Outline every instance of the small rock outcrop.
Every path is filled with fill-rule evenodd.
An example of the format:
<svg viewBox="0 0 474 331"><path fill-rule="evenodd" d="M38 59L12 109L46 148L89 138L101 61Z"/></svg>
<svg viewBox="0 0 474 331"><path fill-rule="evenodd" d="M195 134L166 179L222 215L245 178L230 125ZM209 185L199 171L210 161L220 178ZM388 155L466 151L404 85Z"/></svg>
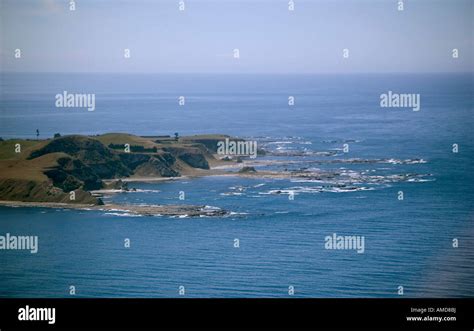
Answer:
<svg viewBox="0 0 474 331"><path fill-rule="evenodd" d="M257 172L255 168L251 166L246 166L242 167L239 171L239 173L255 173Z"/></svg>

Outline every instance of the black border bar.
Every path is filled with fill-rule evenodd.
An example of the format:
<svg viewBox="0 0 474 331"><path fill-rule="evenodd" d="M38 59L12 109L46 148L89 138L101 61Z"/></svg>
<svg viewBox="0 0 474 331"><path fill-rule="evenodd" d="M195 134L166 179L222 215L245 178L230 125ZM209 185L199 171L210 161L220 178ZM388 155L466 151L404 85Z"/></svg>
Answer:
<svg viewBox="0 0 474 331"><path fill-rule="evenodd" d="M437 329L441 330L456 329L474 330L474 298L460 299L300 299L120 299L75 299L0 299L0 330L39 328L44 329L74 329L78 328L123 329L137 329L163 327L168 328L220 328L278 328L293 329L304 328L313 329L317 328L332 329ZM27 306L37 308L55 308L55 324L51 325L46 321L18 321L19 309ZM456 317L456 321L407 321L408 316L424 316ZM419 313L415 308L430 308L431 312Z"/></svg>

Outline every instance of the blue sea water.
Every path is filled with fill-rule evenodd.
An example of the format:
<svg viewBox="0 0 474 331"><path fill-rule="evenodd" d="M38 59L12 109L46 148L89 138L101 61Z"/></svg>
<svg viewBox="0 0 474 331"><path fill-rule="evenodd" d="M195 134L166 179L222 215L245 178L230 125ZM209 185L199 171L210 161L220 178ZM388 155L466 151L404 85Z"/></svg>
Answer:
<svg viewBox="0 0 474 331"><path fill-rule="evenodd" d="M347 177L364 175L357 185L368 190L320 190L321 183L310 181L299 182L286 179L256 179L233 177L184 178L162 183L130 183L138 191L108 195L106 201L133 203L183 203L216 206L233 212L230 216L214 218L137 217L122 213L36 208L0 208L0 234L39 235L39 251L36 255L25 251L0 251L0 297L69 297L69 285L76 286L78 297L178 297L178 286L184 286L188 297L288 297L288 286L294 286L296 297L397 297L398 286L403 286L405 297L474 297L474 205L473 74L235 75L8 74L1 74L0 136L7 139L15 137L34 138L37 128L42 139L56 133L93 135L108 132L125 132L144 135L223 133L265 141L277 150L338 151L335 156L309 156L257 157L257 170L265 167L263 161L276 160L284 163L272 167L296 169L303 167L342 171ZM55 95L66 90L71 93L96 93L96 110L55 108ZM380 95L389 91L400 93L420 93L422 110L380 108ZM333 234L365 236L365 251L361 255L353 250L326 250L325 237ZM409 180L387 180L398 174L416 174ZM352 158L371 161L359 164L337 161ZM274 194L287 190L297 191L293 201L286 194ZM178 96L186 96L186 105L178 106ZM350 145L349 153L339 153L344 143ZM295 96L295 106L288 106L288 96ZM177 199L181 190L187 194L184 202ZM131 248L124 248L124 238L131 239ZM452 144L459 144L459 153L452 153ZM459 248L452 248L453 238L459 239ZM404 192L404 201L397 200L399 190ZM240 248L234 248L234 239L240 239ZM424 162L402 162L420 159Z"/></svg>

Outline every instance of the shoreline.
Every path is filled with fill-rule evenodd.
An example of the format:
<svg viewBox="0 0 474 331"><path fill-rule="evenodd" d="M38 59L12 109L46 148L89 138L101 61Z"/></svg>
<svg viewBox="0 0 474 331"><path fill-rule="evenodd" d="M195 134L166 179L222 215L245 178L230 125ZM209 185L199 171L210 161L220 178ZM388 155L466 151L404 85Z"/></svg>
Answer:
<svg viewBox="0 0 474 331"><path fill-rule="evenodd" d="M199 135L177 138L144 137L121 133L111 133L95 136L85 136L73 135L38 141L23 142L27 147L20 155L12 154L12 141L4 141L0 143L6 156L0 159L0 206L59 208L128 212L141 215L198 216L221 216L227 213L214 206L210 209L205 206L183 205L129 205L118 203L103 203L104 195L140 191L135 188L129 188L128 183L160 183L191 180L204 177L232 177L242 179L277 180L289 180L293 182L311 182L320 185L319 191L350 192L369 188L374 184L386 184L405 181L409 182L430 181L431 174L406 173L386 175L376 175L363 171L355 172L344 168L348 164L420 164L428 162L422 158L405 159L383 158L368 159L360 158L325 159L292 159L293 154L278 154L282 159L271 157L258 160L243 158L222 160L215 149L217 143L223 139L230 139L225 135ZM319 165L338 165L338 169L319 169ZM125 151L120 149L128 143L133 150ZM274 190L278 194L289 190ZM365 187L358 187L363 182ZM262 149L265 156L267 151Z"/></svg>
<svg viewBox="0 0 474 331"><path fill-rule="evenodd" d="M92 211L114 212L129 213L142 216L168 216L187 217L224 216L230 213L228 211L215 207L192 205L152 205L108 204L103 205L83 204L76 204L49 202L36 202L10 201L0 200L0 206L15 208L27 207L32 208L49 208L70 209Z"/></svg>
<svg viewBox="0 0 474 331"><path fill-rule="evenodd" d="M0 200L0 206L6 207L17 208L25 207L30 208L51 208L110 212L129 213L134 215L147 216L196 217L201 217L224 216L230 214L230 212L219 208L200 205L177 205L173 204L165 205L139 205L127 204L107 203L103 205L80 203L48 202ZM132 183L154 183L183 180L205 177L230 177L275 178L291 178L291 173L272 172L268 171L247 173L229 172L211 169L206 173L202 173L177 177L132 177L104 180L108 184L120 181ZM101 189L88 192L95 196L105 194L112 194L132 192L134 190L110 189Z"/></svg>

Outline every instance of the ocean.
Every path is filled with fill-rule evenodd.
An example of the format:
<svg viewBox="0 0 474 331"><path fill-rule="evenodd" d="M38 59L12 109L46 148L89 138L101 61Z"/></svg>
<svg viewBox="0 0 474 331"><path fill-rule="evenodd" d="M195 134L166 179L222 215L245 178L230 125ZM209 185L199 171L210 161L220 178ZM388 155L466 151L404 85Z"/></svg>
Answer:
<svg viewBox="0 0 474 331"><path fill-rule="evenodd" d="M227 75L179 74L25 74L1 73L0 138L36 138L37 128L42 139L57 133L94 135L109 132L125 132L140 135L184 135L222 133L254 140L281 156L257 156L255 169L319 169L343 174L335 180L301 180L215 176L155 183L129 183L137 191L106 195L105 201L154 204L201 204L230 210L231 214L224 217L178 218L159 216L149 217L112 212L38 208L0 208L0 234L35 235L39 237L39 252L0 250L0 297L69 297L70 286L76 286L76 297L180 297L180 286L186 297L289 297L289 287L295 290L293 297L398 297L401 285L404 297L474 297L474 203L473 74ZM63 93L95 93L96 109L91 113L83 108L55 108L55 95ZM420 94L420 110L380 107L380 95L388 92ZM365 251L326 249L325 238L334 234L365 237ZM177 104L180 95L186 97L184 106ZM294 96L295 105L288 105L288 96ZM178 199L181 190L187 195L184 201ZM124 248L124 239L130 239L130 248ZM453 239L458 239L459 247L453 247ZM459 152L453 153L453 144L457 144Z"/></svg>

